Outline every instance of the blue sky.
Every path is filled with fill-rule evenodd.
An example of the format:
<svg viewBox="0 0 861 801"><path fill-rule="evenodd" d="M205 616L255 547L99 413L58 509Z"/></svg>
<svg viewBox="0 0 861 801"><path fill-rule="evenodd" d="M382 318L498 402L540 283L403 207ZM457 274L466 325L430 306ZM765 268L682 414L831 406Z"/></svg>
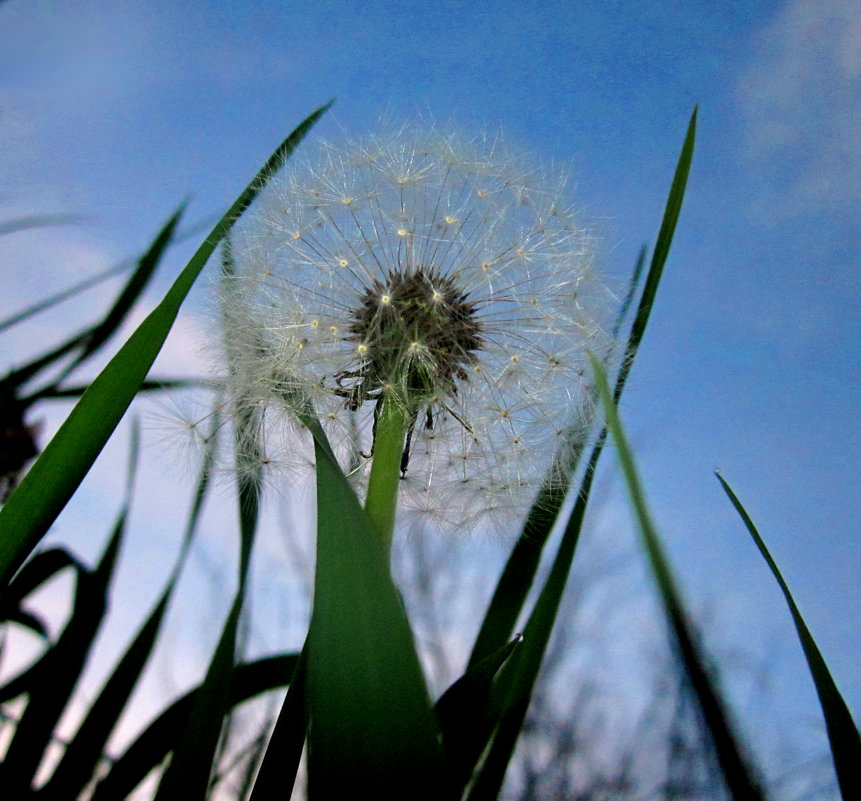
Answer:
<svg viewBox="0 0 861 801"><path fill-rule="evenodd" d="M0 220L36 213L76 213L87 218L81 225L6 236L0 244L0 317L142 248L182 199L192 196L189 220L222 211L286 133L315 107L336 96L334 111L311 134L318 138L373 129L379 117L427 119L468 129L497 130L545 158L569 167L577 185L576 203L599 236L603 265L610 276L624 276L643 242L653 243L675 162L692 107L701 106L697 146L686 203L649 330L622 408L654 513L697 610L710 609L717 650L745 646L758 658L773 655L781 698L776 702L794 722L816 715L816 702L781 598L711 473L719 466L746 504L783 570L853 710L861 710L859 614L861 595L857 476L861 452L858 418L861 224L861 10L854 0L767 2L416 2L220 3L84 2L74 4L5 0L0 9ZM55 340L111 294L108 288L85 303L5 335L0 371ZM63 519L61 535L91 556L100 540L78 528L120 483L116 467L97 467ZM194 340L207 334L199 315L188 314L167 347L162 372L205 369ZM617 481L609 475L606 527L631 532L628 511ZM188 246L173 252L158 289L181 267ZM120 443L106 451L106 460L124 458ZM47 431L54 430L56 413L44 409ZM188 310L203 308L201 291Z"/></svg>

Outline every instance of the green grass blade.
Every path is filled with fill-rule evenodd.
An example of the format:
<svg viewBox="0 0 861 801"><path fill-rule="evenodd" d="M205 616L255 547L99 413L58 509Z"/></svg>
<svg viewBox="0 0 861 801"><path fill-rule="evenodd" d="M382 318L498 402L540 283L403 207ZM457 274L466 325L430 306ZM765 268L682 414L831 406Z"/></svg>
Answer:
<svg viewBox="0 0 861 801"><path fill-rule="evenodd" d="M57 642L34 667L30 675L31 682L27 689L29 698L0 768L0 784L9 798L22 798L28 794L39 766L52 739L56 726L74 691L106 612L108 589L124 533L130 505L138 451L138 428L134 426L125 500L111 537L99 563L93 571L79 570L75 599L71 616Z"/></svg>
<svg viewBox="0 0 861 801"><path fill-rule="evenodd" d="M292 676L287 694L281 708L250 796L248 801L280 801L289 796L295 784L308 726L308 710L306 701L307 649L303 649Z"/></svg>
<svg viewBox="0 0 861 801"><path fill-rule="evenodd" d="M307 699L310 712L308 777L310 798L445 799L450 791L430 701L403 606L390 575L383 545L373 530L353 490L324 444L314 439L317 468L318 537L314 603L308 641Z"/></svg>
<svg viewBox="0 0 861 801"><path fill-rule="evenodd" d="M723 700L709 669L695 630L684 608L681 597L648 510L629 446L623 432L606 378L597 359L591 357L599 392L635 513L644 547L678 651L700 709L728 790L735 801L754 801L765 798L759 782L754 775L732 726Z"/></svg>
<svg viewBox="0 0 861 801"><path fill-rule="evenodd" d="M722 476L716 472L717 477L733 505L740 516L781 589L793 619L816 689L825 720L828 737L842 798L846 801L861 798L861 737L847 705L840 692L814 639L808 628L778 567L754 524L732 489Z"/></svg>
<svg viewBox="0 0 861 801"><path fill-rule="evenodd" d="M91 801L125 801L150 772L158 767L174 748L198 696L198 687L175 701L154 720L147 727L115 762L106 776L97 785ZM264 693L284 687L295 670L299 657L295 654L268 657L251 663L239 665L235 669L230 690L229 702L231 706L236 706Z"/></svg>
<svg viewBox="0 0 861 801"><path fill-rule="evenodd" d="M114 304L102 321L75 335L65 342L26 365L13 371L6 377L5 382L16 387L28 381L44 369L74 350L81 349L59 378L52 382L52 386L59 384L67 375L101 347L123 322L134 303L147 285L169 244L184 208L182 206L168 221L159 232L148 250L142 257ZM40 396L41 392L25 400L29 404Z"/></svg>
<svg viewBox="0 0 861 801"><path fill-rule="evenodd" d="M211 475L219 423L216 415L212 420L211 434L196 488L183 542L170 578L158 601L88 711L49 781L40 792L41 801L61 801L79 796L93 775L106 748L107 742L121 715L150 657L173 591L194 537Z"/></svg>
<svg viewBox="0 0 861 801"><path fill-rule="evenodd" d="M139 263L140 257L126 258L118 263L67 288L21 310L0 321L0 332L26 320L63 302L109 279L122 274ZM217 218L203 220L172 236L172 243L179 243L210 229L217 220Z"/></svg>
<svg viewBox="0 0 861 801"><path fill-rule="evenodd" d="M504 645L510 637L535 577L543 548L564 499L564 491L543 489L539 500L531 511L523 531L511 554L494 593L472 651L469 664L473 666ZM621 395L647 325L681 209L694 149L697 114L696 107L691 117L666 204L655 249L633 324L626 345L623 361L614 391L616 402ZM629 291L617 317L616 332L627 314L645 259L644 249L638 258L629 287ZM560 454L563 461L556 468L561 466L573 473L580 453Z"/></svg>
<svg viewBox="0 0 861 801"><path fill-rule="evenodd" d="M60 429L0 511L0 588L4 587L26 557L38 543L83 479L133 399L165 341L186 295L217 245L271 177L282 165L310 128L328 108L328 104L313 113L286 139L217 224L189 262L159 305L143 322L102 372L93 382Z"/></svg>
<svg viewBox="0 0 861 801"><path fill-rule="evenodd" d="M238 499L240 523L240 558L238 584L235 598L205 678L197 695L171 761L164 773L155 800L164 801L181 797L190 801L206 798L223 724L230 707L230 691L235 665L238 629L245 597L252 550L256 532L259 505L260 473L254 474L242 469L238 471ZM237 440L248 442L249 431L257 430L257 409L245 414L237 409Z"/></svg>
<svg viewBox="0 0 861 801"><path fill-rule="evenodd" d="M443 747L447 756L454 781L461 790L467 785L478 761L498 722L498 717L492 708L491 701L493 683L499 672L521 645L522 637L518 636L504 647L465 672L438 700L435 707L441 730Z"/></svg>

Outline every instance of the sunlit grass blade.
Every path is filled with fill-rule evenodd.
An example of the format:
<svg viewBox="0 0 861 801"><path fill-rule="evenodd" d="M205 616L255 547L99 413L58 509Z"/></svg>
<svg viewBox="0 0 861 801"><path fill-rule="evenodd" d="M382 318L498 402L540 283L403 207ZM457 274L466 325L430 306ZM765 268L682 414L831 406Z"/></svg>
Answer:
<svg viewBox="0 0 861 801"><path fill-rule="evenodd" d="M100 759L104 755L108 739L117 723L150 657L173 591L193 540L210 480L219 423L216 415L213 419L208 445L194 495L183 543L170 577L158 601L88 711L72 740L68 743L62 758L47 783L40 792L42 801L60 801L78 797L93 775Z"/></svg>
<svg viewBox="0 0 861 801"><path fill-rule="evenodd" d="M846 703L842 696L812 635L809 630L779 569L752 520L731 488L719 472L716 476L744 523L782 591L795 625L821 705L841 794L844 801L861 798L861 737Z"/></svg>
<svg viewBox="0 0 861 801"><path fill-rule="evenodd" d="M152 770L157 768L174 748L198 696L198 687L175 701L154 720L146 728L112 765L109 772L97 785L91 801L125 801ZM292 676L299 658L295 653L264 658L251 663L237 665L234 671L229 696L229 705L234 707L264 693L284 687L286 683L285 677Z"/></svg>
<svg viewBox="0 0 861 801"><path fill-rule="evenodd" d="M248 801L279 801L288 796L295 784L308 727L308 710L306 701L307 649L303 649L292 675L289 688L281 708L271 737L267 745L253 789Z"/></svg>
<svg viewBox="0 0 861 801"><path fill-rule="evenodd" d="M62 713L66 709L83 670L106 611L109 586L124 533L130 505L138 451L138 436L136 426L133 431L125 500L110 539L96 569L79 569L74 603L71 616L57 642L39 661L32 672L27 704L0 767L0 785L8 798L22 798L29 793L37 771Z"/></svg>
<svg viewBox="0 0 861 801"><path fill-rule="evenodd" d="M676 646L701 712L728 790L735 801L754 801L765 797L758 780L749 764L732 725L722 697L710 671L695 630L687 614L657 533L648 510L629 446L623 432L606 378L597 359L591 357L600 396L634 510L642 540Z"/></svg>
<svg viewBox="0 0 861 801"><path fill-rule="evenodd" d="M314 602L308 640L307 700L310 714L308 778L310 798L444 799L449 796L448 781L433 713L403 605L390 576L384 545L376 535L349 483L325 445L315 438L317 472L318 536Z"/></svg>
<svg viewBox="0 0 861 801"><path fill-rule="evenodd" d="M43 536L83 479L139 389L170 331L182 303L201 270L220 241L273 175L282 165L310 128L328 108L328 103L310 115L279 147L217 224L178 277L162 301L137 329L107 366L93 382L60 429L0 511L0 589L4 586Z"/></svg>
<svg viewBox="0 0 861 801"><path fill-rule="evenodd" d="M497 585L471 653L469 664L474 665L504 645L510 637L533 583L544 546L564 501L565 493L555 480L549 487L543 489L528 517L522 533L511 554ZM690 120L665 207L656 244L635 317L626 344L624 355L614 391L616 402L621 395L647 325L681 209L693 155L696 131L697 111L696 106ZM634 269L628 292L616 321L614 336L619 330L634 296L645 260L645 248L640 254ZM562 468L572 476L581 454L576 448L573 452L560 454L554 469Z"/></svg>
<svg viewBox="0 0 861 801"><path fill-rule="evenodd" d="M105 344L110 337L122 323L154 273L171 240L184 208L182 206L168 221L159 232L148 250L141 259L111 308L101 322L90 327L28 364L13 371L4 380L15 387L21 385L70 352L77 350L77 354L53 385L59 384L63 378ZM25 401L31 403L40 396L36 393Z"/></svg>

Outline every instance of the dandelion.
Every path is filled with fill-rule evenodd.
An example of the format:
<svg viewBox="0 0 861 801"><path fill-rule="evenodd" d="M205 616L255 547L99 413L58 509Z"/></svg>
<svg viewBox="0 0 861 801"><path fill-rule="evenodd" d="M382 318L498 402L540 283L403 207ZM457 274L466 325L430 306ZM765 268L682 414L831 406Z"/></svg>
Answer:
<svg viewBox="0 0 861 801"><path fill-rule="evenodd" d="M605 302L592 265L594 251L589 235L565 203L565 180L505 151L500 142L462 139L412 127L338 146L325 146L317 157L277 178L235 251L236 267L222 288L222 305L234 403L261 411L262 426L279 425L279 438L285 438L284 418L311 405L329 435L345 469L362 492L373 492L377 460L396 460L398 509L446 531L510 522L530 507L558 449L588 430L591 411L587 350L602 352L607 344L600 322ZM296 445L297 463L309 459L310 444L293 430L285 435Z"/></svg>

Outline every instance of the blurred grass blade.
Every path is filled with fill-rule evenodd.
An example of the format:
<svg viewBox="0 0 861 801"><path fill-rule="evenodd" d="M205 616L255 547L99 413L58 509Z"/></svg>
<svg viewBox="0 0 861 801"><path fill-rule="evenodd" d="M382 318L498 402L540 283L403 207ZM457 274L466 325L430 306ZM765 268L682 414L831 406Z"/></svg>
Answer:
<svg viewBox="0 0 861 801"><path fill-rule="evenodd" d="M180 207L159 232L149 249L141 258L128 281L110 310L101 322L74 336L64 343L26 365L13 371L4 380L17 387L21 385L71 351L80 348L79 353L63 371L61 377L52 382L53 387L57 385L73 370L103 345L122 323L136 300L147 285L169 244L184 208ZM30 403L40 396L40 392L25 400Z"/></svg>
<svg viewBox="0 0 861 801"><path fill-rule="evenodd" d="M564 500L564 491L542 488L538 501L530 512L523 531L503 571L483 621L469 660L471 667L501 647L508 641L534 581L543 548ZM647 325L681 209L693 155L696 131L697 111L696 106L691 117L666 204L655 249L636 314L627 342L621 367L614 391L616 402L621 395ZM640 254L630 283L628 295L622 305L615 328L617 332L626 315L644 263L645 255L644 249ZM553 468L563 467L572 475L580 454L576 452L560 455L562 461Z"/></svg>
<svg viewBox="0 0 861 801"><path fill-rule="evenodd" d="M657 533L648 511L631 452L621 426L606 378L597 360L590 354L599 392L635 513L643 544L679 654L698 703L728 790L735 801L755 801L765 797L759 783L748 764L719 691L712 677L695 630L688 617Z"/></svg>
<svg viewBox="0 0 861 801"><path fill-rule="evenodd" d="M106 776L100 780L90 801L125 801L150 772L158 767L175 746L199 692L199 686L175 701L154 720L146 728L114 763ZM284 687L286 683L285 677L292 676L299 658L297 654L269 657L235 667L229 695L229 705L234 707L263 693Z"/></svg>
<svg viewBox="0 0 861 801"><path fill-rule="evenodd" d="M392 581L381 541L375 534L353 490L324 443L315 437L317 476L318 539L314 602L308 640L307 698L310 715L308 776L309 798L444 799L450 795L438 734L425 683L402 602Z"/></svg>
<svg viewBox="0 0 861 801"><path fill-rule="evenodd" d="M230 708L230 691L236 659L237 636L246 590L251 557L257 526L261 477L259 466L254 473L238 466L237 477L240 526L240 553L238 585L234 600L215 652L184 727L183 733L176 746L171 760L162 778L154 801L164 801L179 798L189 801L206 798L224 721ZM246 443L256 430L259 411L255 409L247 413L235 409L236 441Z"/></svg>
<svg viewBox="0 0 861 801"><path fill-rule="evenodd" d="M847 705L842 696L813 637L808 628L778 567L748 514L729 485L716 470L716 475L726 493L742 519L783 593L794 622L822 708L841 795L844 801L848 801L861 798L861 737Z"/></svg>
<svg viewBox="0 0 861 801"><path fill-rule="evenodd" d="M290 796L298 771L308 726L308 710L306 700L307 648L304 648L293 672L288 691L281 708L248 801L279 801Z"/></svg>
<svg viewBox="0 0 861 801"><path fill-rule="evenodd" d="M139 388L138 393L154 392L206 387L211 386L204 381L197 379L171 379L154 377L144 381ZM37 394L39 400L60 399L72 399L81 397L89 387L89 385L74 385L61 388L51 387L41 390Z"/></svg>
<svg viewBox="0 0 861 801"><path fill-rule="evenodd" d="M132 257L124 260L63 290L19 311L0 321L0 332L27 319L51 308L101 283L125 272L131 267L139 263L140 257ZM172 237L173 244L184 241L210 228L217 222L217 218L211 219L207 218L192 225Z"/></svg>
<svg viewBox="0 0 861 801"><path fill-rule="evenodd" d="M49 781L40 792L41 801L61 801L78 797L92 777L106 749L107 742L121 715L150 657L168 605L197 529L203 502L209 485L217 440L219 421L216 414L213 418L203 463L195 492L183 542L169 580L158 601L85 716Z"/></svg>
<svg viewBox="0 0 861 801"><path fill-rule="evenodd" d="M54 227L64 225L69 225L78 224L85 221L84 216L65 214L56 214L54 215L45 215L22 217L0 223L0 236L40 227Z"/></svg>
<svg viewBox="0 0 861 801"><path fill-rule="evenodd" d="M34 667L27 705L0 766L0 784L8 798L23 798L28 794L61 715L68 705L82 672L106 611L109 586L124 533L130 506L138 452L138 429L135 425L132 430L131 452L124 503L107 546L95 570L79 570L74 604L70 619L57 642Z"/></svg>
<svg viewBox="0 0 861 801"><path fill-rule="evenodd" d="M217 224L189 262L159 305L143 322L102 372L93 382L60 429L0 511L0 589L4 586L42 537L79 485L133 399L165 341L185 297L218 243L296 147L310 128L328 108L328 103L310 115L280 146Z"/></svg>
<svg viewBox="0 0 861 801"><path fill-rule="evenodd" d="M24 564L15 576L0 600L0 621L12 619L11 615L18 609L25 598L62 570L71 567L83 568L79 561L63 548L55 547L36 554Z"/></svg>

